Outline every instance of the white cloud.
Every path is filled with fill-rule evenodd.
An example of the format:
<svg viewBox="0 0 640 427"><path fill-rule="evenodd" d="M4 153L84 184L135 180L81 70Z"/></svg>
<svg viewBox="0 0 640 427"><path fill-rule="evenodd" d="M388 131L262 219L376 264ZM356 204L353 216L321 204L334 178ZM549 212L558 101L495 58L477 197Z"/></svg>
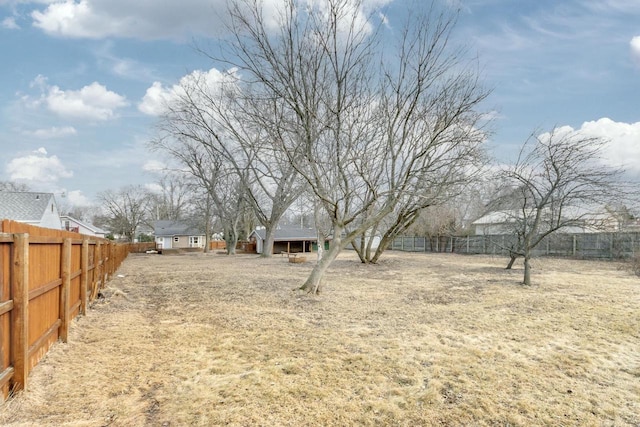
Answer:
<svg viewBox="0 0 640 427"><path fill-rule="evenodd" d="M148 183L143 186L149 191L156 194L161 194L163 190L162 186L156 183Z"/></svg>
<svg viewBox="0 0 640 427"><path fill-rule="evenodd" d="M94 82L77 90L64 90L56 85L49 85L46 77L39 75L31 82L30 87L39 89L42 93L37 100L25 95L22 99L26 104L36 107L43 105L49 110L62 117L67 118L104 121L116 117L116 109L125 107L129 104L125 97L109 90L98 82Z"/></svg>
<svg viewBox="0 0 640 427"><path fill-rule="evenodd" d="M93 204L91 200L87 197L79 190L73 190L71 191L65 192L65 197L72 206L92 206Z"/></svg>
<svg viewBox="0 0 640 427"><path fill-rule="evenodd" d="M107 120L115 117L115 109L124 107L128 105L125 97L109 90L104 86L94 81L93 83L76 91L71 90L65 91L56 86L51 86L46 97L46 102L49 109L54 112L63 117L67 117L98 120Z"/></svg>
<svg viewBox="0 0 640 427"><path fill-rule="evenodd" d="M636 36L631 39L630 44L631 54L632 58L637 65L640 66L640 36Z"/></svg>
<svg viewBox="0 0 640 427"><path fill-rule="evenodd" d="M13 17L8 17L1 21L0 26L3 28L12 30L16 29L20 29L20 27L16 22L15 18Z"/></svg>
<svg viewBox="0 0 640 427"><path fill-rule="evenodd" d="M187 0L162 2L162 8L154 0L138 0L134 2L127 0L50 0L46 8L33 11L31 15L34 26L50 34L67 37L86 38L124 37L146 39L187 39L194 35L219 35L225 19L227 4L227 0ZM274 24L282 6L282 0L263 0L265 22ZM394 0L364 0L359 11L359 16L366 17L372 11L389 3ZM322 4L317 0L306 0L308 4ZM356 1L349 4L357 5Z"/></svg>
<svg viewBox="0 0 640 427"><path fill-rule="evenodd" d="M227 72L221 72L214 68L206 72L197 70L181 78L179 83L169 87L164 87L160 82L155 82L147 90L142 100L138 105L138 109L145 114L159 116L166 110L166 106L177 100L183 92L182 88L192 86L195 82L202 87L207 87L213 89L217 87L222 83L233 83L239 78L234 69Z"/></svg>
<svg viewBox="0 0 640 427"><path fill-rule="evenodd" d="M56 155L49 156L45 148L42 147L37 150L22 157L14 158L7 164L6 171L10 180L22 183L26 183L32 188L46 188L63 178L69 178L73 176L73 172L68 170Z"/></svg>
<svg viewBox="0 0 640 427"><path fill-rule="evenodd" d="M77 131L74 127L70 126L60 127L55 127L38 129L34 131L25 131L24 134L32 136L41 139L50 139L67 137L76 135Z"/></svg>
<svg viewBox="0 0 640 427"><path fill-rule="evenodd" d="M143 166L143 170L147 172L159 172L163 171L166 167L166 166L163 162L156 160L148 160Z"/></svg>
<svg viewBox="0 0 640 427"><path fill-rule="evenodd" d="M184 38L193 34L211 34L219 11L225 10L225 0L217 0L205 2L199 0L188 0L163 2L161 8L156 1L140 0L133 2L126 0L58 0L52 2L44 10L35 10L31 15L35 26L50 34L68 37L84 38L127 37L146 39Z"/></svg>
<svg viewBox="0 0 640 427"><path fill-rule="evenodd" d="M570 134L576 132L588 137L597 137L602 139L608 141L602 153L603 160L612 167L622 167L631 174L640 177L640 130L640 122L632 123L616 122L608 118L602 118L595 121L584 122L579 129L574 129L569 126L563 126L556 129L556 133L561 134ZM548 133L540 136L545 137Z"/></svg>
<svg viewBox="0 0 640 427"><path fill-rule="evenodd" d="M160 82L154 82L151 87L148 88L142 100L138 105L138 109L142 112L149 115L158 116L162 114L165 108L166 102L173 97L173 88L164 88Z"/></svg>
<svg viewBox="0 0 640 427"><path fill-rule="evenodd" d="M606 151L603 153L606 160L611 164L615 166L622 166L633 174L640 174L640 122L630 123L616 122L608 118L602 118L598 120L586 122L582 125L579 131L585 134L603 138L609 141Z"/></svg>

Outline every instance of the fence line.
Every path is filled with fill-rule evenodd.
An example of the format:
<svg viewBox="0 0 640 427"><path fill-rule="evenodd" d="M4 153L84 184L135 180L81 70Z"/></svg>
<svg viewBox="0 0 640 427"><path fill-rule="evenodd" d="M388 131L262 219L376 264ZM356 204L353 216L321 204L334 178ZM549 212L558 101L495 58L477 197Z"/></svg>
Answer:
<svg viewBox="0 0 640 427"><path fill-rule="evenodd" d="M11 392L25 388L29 373L57 340L67 341L70 322L79 314L86 314L88 303L97 298L99 291L110 278L129 253L129 246L125 244L115 244L108 240L66 231L41 228L3 219L0 223L0 389L4 398Z"/></svg>
<svg viewBox="0 0 640 427"><path fill-rule="evenodd" d="M616 259L634 257L640 253L640 232L615 232L613 233L557 233L546 237L533 251L534 255L562 256L589 259ZM391 249L396 250L415 252L448 252L464 254L486 254L508 256L510 247L515 247L516 237L511 235L474 235L468 236L397 237L392 243Z"/></svg>

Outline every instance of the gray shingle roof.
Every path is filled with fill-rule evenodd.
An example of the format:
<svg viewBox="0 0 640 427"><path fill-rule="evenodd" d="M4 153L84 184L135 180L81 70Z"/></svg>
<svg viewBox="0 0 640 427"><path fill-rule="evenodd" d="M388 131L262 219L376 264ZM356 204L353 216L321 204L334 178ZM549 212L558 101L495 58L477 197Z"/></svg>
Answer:
<svg viewBox="0 0 640 427"><path fill-rule="evenodd" d="M317 240L317 233L316 229L312 228L304 228L288 226L280 226L275 230L275 234L274 241L285 241L308 240ZM266 229L259 229L254 231L263 241L266 237Z"/></svg>
<svg viewBox="0 0 640 427"><path fill-rule="evenodd" d="M8 219L27 222L37 222L41 220L53 197L53 193L21 192L10 192L0 191L0 219Z"/></svg>
<svg viewBox="0 0 640 427"><path fill-rule="evenodd" d="M200 229L190 224L184 222L167 220L160 220L154 222L154 236L175 236L177 235L182 236L200 236L206 234Z"/></svg>

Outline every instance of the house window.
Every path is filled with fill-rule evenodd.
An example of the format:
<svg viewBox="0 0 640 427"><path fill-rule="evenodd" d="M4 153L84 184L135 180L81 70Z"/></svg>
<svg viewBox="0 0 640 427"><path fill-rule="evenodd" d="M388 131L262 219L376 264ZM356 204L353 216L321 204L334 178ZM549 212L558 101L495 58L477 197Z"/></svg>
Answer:
<svg viewBox="0 0 640 427"><path fill-rule="evenodd" d="M177 242L175 243L179 242L179 238L180 237L176 236L173 238L173 242Z"/></svg>
<svg viewBox="0 0 640 427"><path fill-rule="evenodd" d="M189 239L189 243L190 247L198 247L200 246L201 236L190 236Z"/></svg>

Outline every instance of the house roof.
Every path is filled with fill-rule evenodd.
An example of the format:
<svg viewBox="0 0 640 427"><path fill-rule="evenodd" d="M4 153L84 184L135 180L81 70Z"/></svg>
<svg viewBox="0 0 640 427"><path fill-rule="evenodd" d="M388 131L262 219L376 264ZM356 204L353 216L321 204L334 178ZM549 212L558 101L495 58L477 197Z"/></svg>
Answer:
<svg viewBox="0 0 640 427"><path fill-rule="evenodd" d="M38 222L42 219L49 204L54 196L53 193L23 192L12 192L0 191L0 218L8 219L25 222Z"/></svg>
<svg viewBox="0 0 640 427"><path fill-rule="evenodd" d="M75 223L87 229L96 234L109 234L105 230L92 224L87 223L67 215L61 215L60 218L63 221L67 220Z"/></svg>
<svg viewBox="0 0 640 427"><path fill-rule="evenodd" d="M313 228L304 228L288 226L280 226L275 230L274 237L274 241L289 241L312 240L317 240L317 231ZM266 239L266 231L263 227L262 229L253 230L252 234L256 234L262 240Z"/></svg>
<svg viewBox="0 0 640 427"><path fill-rule="evenodd" d="M164 220L154 221L154 236L174 236L179 235L200 236L206 234L200 229L190 224L184 222L178 221Z"/></svg>
<svg viewBox="0 0 640 427"><path fill-rule="evenodd" d="M495 211L487 214L483 216L472 222L472 225L482 225L499 224L503 224L513 222L517 216L516 211Z"/></svg>

